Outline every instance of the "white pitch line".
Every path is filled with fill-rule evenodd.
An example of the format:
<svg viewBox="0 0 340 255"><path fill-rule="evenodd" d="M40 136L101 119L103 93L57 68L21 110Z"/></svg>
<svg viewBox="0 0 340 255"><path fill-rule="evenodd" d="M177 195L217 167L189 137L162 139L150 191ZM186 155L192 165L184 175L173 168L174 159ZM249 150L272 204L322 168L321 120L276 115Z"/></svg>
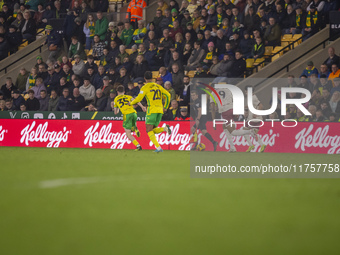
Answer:
<svg viewBox="0 0 340 255"><path fill-rule="evenodd" d="M58 188L59 187L77 185L96 183L100 183L118 181L139 181L158 180L162 180L179 179L179 175L180 177L185 178L188 176L181 174L170 174L166 175L162 174L158 174L154 175L137 175L119 176L115 177L111 176L103 177L104 176L96 177L88 177L70 178L47 180L39 182L39 188L44 189Z"/></svg>
<svg viewBox="0 0 340 255"><path fill-rule="evenodd" d="M81 178L74 178L60 179L48 180L42 181L39 183L39 187L43 189L54 188L65 186L73 185L86 184L103 182L107 182L109 180L102 178L104 177L83 177Z"/></svg>

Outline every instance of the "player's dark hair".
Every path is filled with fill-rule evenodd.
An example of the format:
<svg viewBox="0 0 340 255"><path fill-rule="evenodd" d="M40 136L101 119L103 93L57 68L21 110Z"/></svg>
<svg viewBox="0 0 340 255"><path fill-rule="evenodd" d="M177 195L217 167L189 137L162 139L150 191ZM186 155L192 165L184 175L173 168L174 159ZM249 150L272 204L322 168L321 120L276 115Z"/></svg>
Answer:
<svg viewBox="0 0 340 255"><path fill-rule="evenodd" d="M116 90L118 91L116 92L123 93L125 91L124 86L120 85L121 86L118 86Z"/></svg>
<svg viewBox="0 0 340 255"><path fill-rule="evenodd" d="M152 73L149 71L147 71L146 73L145 71L144 78L148 80L152 79Z"/></svg>

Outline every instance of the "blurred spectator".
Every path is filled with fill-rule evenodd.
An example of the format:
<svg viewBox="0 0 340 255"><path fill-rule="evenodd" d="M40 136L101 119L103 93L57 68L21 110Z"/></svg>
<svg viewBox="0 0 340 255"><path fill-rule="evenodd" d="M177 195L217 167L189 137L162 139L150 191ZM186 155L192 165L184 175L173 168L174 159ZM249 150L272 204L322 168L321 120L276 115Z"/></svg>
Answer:
<svg viewBox="0 0 340 255"><path fill-rule="evenodd" d="M62 90L62 94L59 98L58 104L56 108L56 111L69 111L72 103L72 99L69 94L69 89L68 87L64 87Z"/></svg>
<svg viewBox="0 0 340 255"><path fill-rule="evenodd" d="M325 116L328 120L330 116L332 112L332 111L329 106L329 102L327 101L322 101L320 105L320 108L322 112L323 116Z"/></svg>
<svg viewBox="0 0 340 255"><path fill-rule="evenodd" d="M177 63L173 63L175 64L172 64L172 73L173 89L175 90L176 94L179 94L183 88L183 81L184 75L182 71L180 69L178 64Z"/></svg>
<svg viewBox="0 0 340 255"><path fill-rule="evenodd" d="M132 27L129 21L126 21L124 24L124 31L123 29L122 34L120 38L121 39L123 44L126 46L130 46L130 45L132 41L132 37L134 32Z"/></svg>
<svg viewBox="0 0 340 255"><path fill-rule="evenodd" d="M83 60L80 55L76 54L75 56L74 54L74 58L75 62L72 68L72 70L74 73L74 74L78 75L82 75L84 72L85 68L85 64Z"/></svg>
<svg viewBox="0 0 340 255"><path fill-rule="evenodd" d="M96 34L94 37L94 43L92 48L93 50L92 56L93 54L94 59L99 60L100 60L100 58L103 54L103 50L106 46L104 42L100 40L100 37Z"/></svg>
<svg viewBox="0 0 340 255"><path fill-rule="evenodd" d="M13 25L17 30L19 29L22 22L24 22L23 14L20 12L18 12L17 15L16 19L10 24Z"/></svg>
<svg viewBox="0 0 340 255"><path fill-rule="evenodd" d="M6 100L0 99L0 112L3 111L5 111L6 110L5 101Z"/></svg>
<svg viewBox="0 0 340 255"><path fill-rule="evenodd" d="M84 84L80 87L79 91L80 93L84 98L87 104L92 101L94 100L95 94L95 88L90 82L90 78L87 76L85 76L84 79Z"/></svg>
<svg viewBox="0 0 340 255"><path fill-rule="evenodd" d="M18 89L16 86L15 87L12 81L12 78L10 77L6 77L6 81L4 85L2 85L1 90L1 91L3 95L3 99L9 99L11 98L11 94L13 90L14 91Z"/></svg>
<svg viewBox="0 0 340 255"><path fill-rule="evenodd" d="M47 43L48 49L50 53L48 58L51 60L55 61L61 49L62 43L63 42L62 39L61 35L56 31L55 31L51 25L46 25L45 30L47 34L47 38L45 42L46 45Z"/></svg>
<svg viewBox="0 0 340 255"><path fill-rule="evenodd" d="M169 73L165 67L160 67L159 72L160 76L165 84L166 81L169 81L172 85L172 74L170 72Z"/></svg>
<svg viewBox="0 0 340 255"><path fill-rule="evenodd" d="M45 90L41 90L40 93L40 97L39 102L40 106L39 111L47 111L48 109L49 103L49 99L47 95L47 91Z"/></svg>
<svg viewBox="0 0 340 255"><path fill-rule="evenodd" d="M47 65L43 64L39 64L38 69L37 79L39 77L43 79L44 80L46 79L48 75L47 71L45 67Z"/></svg>
<svg viewBox="0 0 340 255"><path fill-rule="evenodd" d="M37 10L34 15L33 18L36 24L37 29L38 28L42 28L45 27L45 23L43 23L42 18L43 20L43 15L45 11L42 4L40 2L37 7Z"/></svg>
<svg viewBox="0 0 340 255"><path fill-rule="evenodd" d="M333 83L333 87L330 92L331 96L337 91L339 91L340 93L340 78L336 77L338 78L334 78Z"/></svg>
<svg viewBox="0 0 340 255"><path fill-rule="evenodd" d="M255 43L252 49L251 55L250 56L255 59L260 58L262 58L265 52L265 46L262 41L261 37L257 37L256 39L255 37Z"/></svg>
<svg viewBox="0 0 340 255"><path fill-rule="evenodd" d="M250 38L248 30L243 33L243 38L240 40L239 49L242 54L245 58L249 58L251 55L251 54L253 47L253 43L251 39Z"/></svg>
<svg viewBox="0 0 340 255"><path fill-rule="evenodd" d="M329 47L328 49L328 53L329 57L325 60L323 64L327 65L329 71L330 70L332 69L332 65L335 64L339 67L340 65L340 60L339 55L338 57L335 53L335 49L333 47Z"/></svg>
<svg viewBox="0 0 340 255"><path fill-rule="evenodd" d="M109 77L108 76L104 76L103 79L103 87L101 89L105 97L106 95L106 97L109 96L111 90L114 88L110 81Z"/></svg>
<svg viewBox="0 0 340 255"><path fill-rule="evenodd" d="M40 105L39 100L35 97L35 93L34 90L31 89L29 90L28 91L29 98L26 101L26 107L27 111L38 111L40 109Z"/></svg>
<svg viewBox="0 0 340 255"><path fill-rule="evenodd" d="M38 71L39 69L39 65L43 64L45 67L46 68L47 68L47 64L43 61L42 57L40 55L36 57L36 62L35 66L37 69Z"/></svg>
<svg viewBox="0 0 340 255"><path fill-rule="evenodd" d="M108 21L106 17L104 17L102 12L100 11L98 11L97 14L97 19L95 25L95 34L99 36L100 40L104 41L108 27Z"/></svg>
<svg viewBox="0 0 340 255"><path fill-rule="evenodd" d="M21 95L19 90L14 90L12 94L13 96L13 104L15 109L18 110L20 109L20 105L23 103L25 103L25 100Z"/></svg>
<svg viewBox="0 0 340 255"><path fill-rule="evenodd" d="M29 75L29 74L25 68L21 68L18 75L16 80L15 85L21 93L22 92L26 90L26 85L27 79Z"/></svg>
<svg viewBox="0 0 340 255"><path fill-rule="evenodd" d="M309 12L308 10L305 18L305 22L303 25L302 36L303 34L303 40L305 40L319 31L320 27L320 14L317 12L316 7L313 3L311 6L310 4L310 8Z"/></svg>
<svg viewBox="0 0 340 255"><path fill-rule="evenodd" d="M104 110L106 106L107 101L107 97L104 95L102 90L101 89L97 89L96 91L96 95L94 101L94 107L99 111L104 111Z"/></svg>
<svg viewBox="0 0 340 255"><path fill-rule="evenodd" d="M22 36L20 32L17 32L17 28L15 26L11 25L7 34L6 35L6 39L9 45L10 50L10 54L11 54L15 53L18 49L18 46L21 44L22 40Z"/></svg>
<svg viewBox="0 0 340 255"><path fill-rule="evenodd" d="M178 121L185 120L194 120L188 115L188 111L187 107L182 107L180 108L180 112L179 116L176 116L174 120Z"/></svg>
<svg viewBox="0 0 340 255"><path fill-rule="evenodd" d="M68 55L69 61L75 60L74 59L75 55L79 55L81 59L86 59L86 55L84 50L83 45L78 39L76 36L72 36L71 41L71 43L68 50Z"/></svg>
<svg viewBox="0 0 340 255"><path fill-rule="evenodd" d="M231 77L231 73L233 68L234 60L233 62L233 57L227 54L225 55L224 55L223 59L220 63L219 68L218 66L217 73L218 77ZM223 80L222 78L221 82Z"/></svg>
<svg viewBox="0 0 340 255"><path fill-rule="evenodd" d="M300 85L299 83L298 87L304 88L310 91L311 94L313 92L313 88L309 82L306 75L301 75L300 78Z"/></svg>
<svg viewBox="0 0 340 255"><path fill-rule="evenodd" d="M328 79L330 72L328 69L327 65L326 64L322 64L320 67L320 71L318 75L318 78L322 77L320 76L323 75Z"/></svg>
<svg viewBox="0 0 340 255"><path fill-rule="evenodd" d="M340 70L337 64L332 64L331 70L333 71L329 74L328 79L328 80L332 81L336 78L340 76Z"/></svg>
<svg viewBox="0 0 340 255"><path fill-rule="evenodd" d="M59 83L57 87L57 92L59 96L62 96L62 91L63 93L64 88L68 88L69 90L70 86L70 85L69 81L68 83L66 77L62 77L62 79L61 77Z"/></svg>
<svg viewBox="0 0 340 255"><path fill-rule="evenodd" d="M149 67L147 62L145 61L143 56L142 55L138 55L137 57L131 73L131 76L133 80L133 82L138 82L138 80L143 79L144 81L144 75L146 71L149 71Z"/></svg>
<svg viewBox="0 0 340 255"><path fill-rule="evenodd" d="M10 45L3 34L0 34L0 61L6 58L6 56L7 58L10 51L11 50Z"/></svg>
<svg viewBox="0 0 340 255"><path fill-rule="evenodd" d="M23 39L27 39L29 43L35 41L36 30L36 26L35 21L31 17L31 13L27 10L26 10L23 15L24 19L20 24L20 26L19 28Z"/></svg>
<svg viewBox="0 0 340 255"><path fill-rule="evenodd" d="M103 85L103 80L104 76L106 76L105 72L105 68L103 66L99 66L98 68L98 72L94 75L93 80L92 82L94 87L97 89L101 88Z"/></svg>
<svg viewBox="0 0 340 255"><path fill-rule="evenodd" d="M35 86L35 82L37 77L38 71L39 70L35 67L34 67L30 69L32 70L31 71L27 79L26 86L25 92L26 91L27 91L33 87Z"/></svg>
<svg viewBox="0 0 340 255"><path fill-rule="evenodd" d="M78 17L74 19L75 25L74 23L72 35L77 37L79 42L82 44L80 45L84 45L86 41L86 37L84 31L83 32L84 25L80 17Z"/></svg>
<svg viewBox="0 0 340 255"><path fill-rule="evenodd" d="M114 104L114 100L117 94L115 89L111 89L107 100L107 104L105 108L105 111L112 111L112 108L114 108L110 105Z"/></svg>
<svg viewBox="0 0 340 255"><path fill-rule="evenodd" d="M79 89L80 88L74 88L73 90L73 94L72 99L70 103L70 110L73 111L79 111L83 108L85 107L85 101L84 97L80 94Z"/></svg>
<svg viewBox="0 0 340 255"><path fill-rule="evenodd" d="M316 67L314 65L312 61L308 61L307 64L306 70L305 68L301 75L305 75L308 79L312 74L314 74L318 75L318 71Z"/></svg>
<svg viewBox="0 0 340 255"><path fill-rule="evenodd" d="M8 111L15 111L16 109L14 105L13 106L13 102L12 99L6 99L5 102L5 110Z"/></svg>
<svg viewBox="0 0 340 255"><path fill-rule="evenodd" d="M43 90L47 91L46 90L46 88L44 84L43 83L43 79L40 77L39 76L36 80L35 85L36 86L32 87L32 89L34 92L34 96L39 100L41 96L40 93Z"/></svg>
<svg viewBox="0 0 340 255"><path fill-rule="evenodd" d="M188 60L188 63L185 69L188 71L193 70L195 70L199 63L201 63L201 62L205 55L205 52L203 48L201 48L201 46L200 42L196 41L194 44L194 49L191 55Z"/></svg>
<svg viewBox="0 0 340 255"><path fill-rule="evenodd" d="M74 74L72 70L69 66L69 64L68 66L67 64L63 66L63 77L65 77L66 81L66 82L70 82L71 80L72 75Z"/></svg>
<svg viewBox="0 0 340 255"><path fill-rule="evenodd" d="M178 102L176 100L172 100L169 108L164 114L163 116L163 120L175 120L176 117L179 117L180 113L179 115L179 111Z"/></svg>
<svg viewBox="0 0 340 255"><path fill-rule="evenodd" d="M339 91L335 91L332 96L329 102L330 108L331 109L333 113L338 114L340 114L340 93Z"/></svg>
<svg viewBox="0 0 340 255"><path fill-rule="evenodd" d="M266 29L265 32L264 37L267 46L277 46L281 44L281 29L279 25L280 24L277 24L275 19L276 18L272 17L270 18L269 19L269 24Z"/></svg>
<svg viewBox="0 0 340 255"><path fill-rule="evenodd" d="M94 18L92 14L88 14L87 19L84 25L83 30L84 33L86 38L86 44L85 48L86 50L90 50L92 46L93 42L93 40L95 33L95 23Z"/></svg>
<svg viewBox="0 0 340 255"><path fill-rule="evenodd" d="M165 83L164 81L164 88L169 92L171 96L170 100L176 100L176 95L175 91L172 87L172 85L170 81L166 81Z"/></svg>
<svg viewBox="0 0 340 255"><path fill-rule="evenodd" d="M246 61L245 61L241 52L242 51L236 51L235 54L235 60L233 66L233 68L232 72L231 77L240 78L242 77L243 79L246 69Z"/></svg>
<svg viewBox="0 0 340 255"><path fill-rule="evenodd" d="M98 67L96 63L94 61L94 57L92 55L88 55L87 57L87 61L85 65L84 72L84 74L87 74L87 71L90 67L93 68L94 72L97 72L98 71Z"/></svg>
<svg viewBox="0 0 340 255"><path fill-rule="evenodd" d="M96 2L95 0L95 5L94 9L97 11L103 12L107 12L108 10L109 3L108 2L110 1L106 0L97 0Z"/></svg>

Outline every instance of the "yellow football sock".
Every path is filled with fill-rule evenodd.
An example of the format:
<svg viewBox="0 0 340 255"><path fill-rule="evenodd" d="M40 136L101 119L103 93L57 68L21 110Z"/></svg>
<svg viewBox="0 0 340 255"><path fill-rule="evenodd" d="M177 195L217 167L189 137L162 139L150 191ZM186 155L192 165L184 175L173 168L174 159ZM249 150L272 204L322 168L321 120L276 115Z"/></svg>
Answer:
<svg viewBox="0 0 340 255"><path fill-rule="evenodd" d="M153 131L155 134L161 133L165 131L166 130L162 127L157 127L159 128L154 128Z"/></svg>
<svg viewBox="0 0 340 255"><path fill-rule="evenodd" d="M136 139L131 142L137 147L139 144L137 140Z"/></svg>
<svg viewBox="0 0 340 255"><path fill-rule="evenodd" d="M160 146L153 131L149 131L151 132L148 132L148 135L150 139L155 146L156 148L160 147Z"/></svg>

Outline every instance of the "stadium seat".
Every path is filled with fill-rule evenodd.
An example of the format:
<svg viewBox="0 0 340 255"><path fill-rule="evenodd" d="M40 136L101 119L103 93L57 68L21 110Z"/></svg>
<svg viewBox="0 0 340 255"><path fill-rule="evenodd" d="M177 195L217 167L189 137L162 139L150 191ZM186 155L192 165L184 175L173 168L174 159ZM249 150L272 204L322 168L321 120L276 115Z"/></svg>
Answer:
<svg viewBox="0 0 340 255"><path fill-rule="evenodd" d="M152 71L152 78L157 79L155 78L159 77L159 71Z"/></svg>
<svg viewBox="0 0 340 255"><path fill-rule="evenodd" d="M22 49L28 45L28 41L27 40L24 42L20 45L19 44L18 50L21 50Z"/></svg>
<svg viewBox="0 0 340 255"><path fill-rule="evenodd" d="M246 59L246 68L252 68L255 61L255 60L251 58L247 58L249 59Z"/></svg>
<svg viewBox="0 0 340 255"><path fill-rule="evenodd" d="M292 38L292 34L285 34L284 36L283 34L281 41L290 41Z"/></svg>
<svg viewBox="0 0 340 255"><path fill-rule="evenodd" d="M279 56L283 55L283 51L281 51L283 48L284 47L276 46L272 52L272 54L276 53L280 51L282 52L278 53L281 55Z"/></svg>
<svg viewBox="0 0 340 255"><path fill-rule="evenodd" d="M272 62L279 58L280 56L281 55L277 54L275 55L271 58L271 60Z"/></svg>
<svg viewBox="0 0 340 255"><path fill-rule="evenodd" d="M193 78L195 74L195 71L189 71L187 75L191 78Z"/></svg>
<svg viewBox="0 0 340 255"><path fill-rule="evenodd" d="M258 60L257 58L253 64L254 67L257 67L257 71L261 69L263 67L264 67L265 62L264 64L265 58L258 58Z"/></svg>
<svg viewBox="0 0 340 255"><path fill-rule="evenodd" d="M87 56L90 55L94 54L93 53L93 49L90 49L87 54Z"/></svg>
<svg viewBox="0 0 340 255"><path fill-rule="evenodd" d="M273 46L267 46L266 45L265 50L264 56L270 56L271 55L273 50Z"/></svg>
<svg viewBox="0 0 340 255"><path fill-rule="evenodd" d="M134 85L134 87L138 86L138 83L135 82Z"/></svg>
<svg viewBox="0 0 340 255"><path fill-rule="evenodd" d="M72 66L75 64L75 60L74 60L72 61L71 62Z"/></svg>
<svg viewBox="0 0 340 255"><path fill-rule="evenodd" d="M298 40L297 42L294 43L294 47L295 47L302 43L302 34L296 34L292 37L292 41L294 41ZM299 40L297 39L301 39Z"/></svg>
<svg viewBox="0 0 340 255"><path fill-rule="evenodd" d="M133 50L131 49L127 49L125 50L130 56L132 54Z"/></svg>
<svg viewBox="0 0 340 255"><path fill-rule="evenodd" d="M282 39L281 43L281 47L283 47L283 48L289 45L290 43L290 41L283 41ZM285 52L290 50L290 47L288 47L284 49Z"/></svg>
<svg viewBox="0 0 340 255"><path fill-rule="evenodd" d="M94 61L97 66L101 65L100 64L100 60L96 60Z"/></svg>

